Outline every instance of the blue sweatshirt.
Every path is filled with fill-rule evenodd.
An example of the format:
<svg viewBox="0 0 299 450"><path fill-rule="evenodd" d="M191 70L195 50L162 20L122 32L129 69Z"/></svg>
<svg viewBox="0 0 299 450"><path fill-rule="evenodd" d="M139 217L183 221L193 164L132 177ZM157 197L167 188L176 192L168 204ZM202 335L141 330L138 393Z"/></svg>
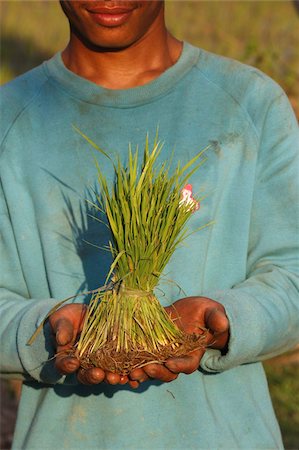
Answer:
<svg viewBox="0 0 299 450"><path fill-rule="evenodd" d="M0 153L0 255L1 371L6 377L24 379L13 449L231 449L282 448L280 433L273 411L261 361L291 348L299 339L298 258L298 125L284 93L274 82L257 70L185 44L180 60L156 79L143 86L125 90L105 89L78 76L65 68L60 54L2 88L1 148ZM160 139L165 142L160 161L168 159L174 150L174 162L186 162L209 143L208 160L192 177L193 192L206 195L198 212L192 216L189 226L190 232L213 220L215 224L191 235L175 253L167 267L157 295L165 306L183 295L169 279L175 280L187 295L204 295L221 302L225 307L230 323L229 349L225 355L214 349L207 350L197 371L190 375L182 375L169 384L150 381L133 390L126 386L81 386L74 376L62 376L54 369L54 349L48 324L31 347L25 344L46 314L60 299L101 286L111 263L109 256L99 249L108 239L107 230L89 216L90 206L86 201L96 181L94 154L87 142L71 126L77 126L111 156L119 155L125 161L129 142L142 148L147 132L153 141L158 125ZM110 181L114 178L111 162L98 153L97 160Z"/></svg>

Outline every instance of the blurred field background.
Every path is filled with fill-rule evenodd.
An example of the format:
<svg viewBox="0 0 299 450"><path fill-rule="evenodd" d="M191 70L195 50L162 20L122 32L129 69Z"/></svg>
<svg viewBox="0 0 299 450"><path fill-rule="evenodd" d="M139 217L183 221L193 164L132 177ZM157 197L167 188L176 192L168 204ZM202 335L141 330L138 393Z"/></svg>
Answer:
<svg viewBox="0 0 299 450"><path fill-rule="evenodd" d="M168 25L175 35L207 50L233 58L257 67L275 79L286 91L299 119L299 14L291 1L182 1L168 0L166 7ZM57 1L28 1L0 1L1 15L1 60L0 79L2 84L30 69L51 56L67 44L68 26ZM295 351L265 364L274 406L280 423L286 449L299 449L299 354ZM9 442L14 420L10 408L15 408L14 389L7 391L2 390L2 405L4 413L1 417L1 428L7 430L6 436L2 438L1 449L8 448L5 439Z"/></svg>
<svg viewBox="0 0 299 450"><path fill-rule="evenodd" d="M176 36L211 51L228 56L258 67L277 81L286 91L299 116L299 17L291 1L184 1L168 0L166 7L168 25ZM1 84L50 57L57 51L66 45L68 32L67 22L61 11L57 0L32 1L0 0L1 10Z"/></svg>

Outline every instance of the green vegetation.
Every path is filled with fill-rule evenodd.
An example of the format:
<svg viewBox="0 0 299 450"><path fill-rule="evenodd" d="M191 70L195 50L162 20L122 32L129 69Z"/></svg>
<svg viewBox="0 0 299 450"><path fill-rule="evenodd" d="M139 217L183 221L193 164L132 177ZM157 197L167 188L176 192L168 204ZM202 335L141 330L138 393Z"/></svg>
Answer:
<svg viewBox="0 0 299 450"><path fill-rule="evenodd" d="M0 74L2 83L26 71L39 64L46 59L48 59L59 49L64 48L67 42L68 30L68 26L67 21L61 11L58 1L7 1L5 0L0 2L1 16L1 67Z"/></svg>
<svg viewBox="0 0 299 450"><path fill-rule="evenodd" d="M283 439L286 450L294 450L299 448L299 364L292 364L285 362L280 363L275 361L273 362L268 362L264 364L269 384L269 387L275 411L281 428Z"/></svg>
<svg viewBox="0 0 299 450"><path fill-rule="evenodd" d="M192 197L191 185L186 185L190 176L205 162L204 149L183 166L179 162L171 173L171 161L156 164L163 146L156 135L152 149L147 136L143 156L143 161L140 168L138 147L134 153L129 146L128 166L123 166L119 158L113 163L115 180L111 189L108 185L107 179L97 163L99 194L96 194L97 202L92 204L98 214L105 213L112 239L106 249L112 253L113 261L106 282L113 276L109 287L93 295L89 305L76 351L83 367L93 365L112 372L127 374L134 368L141 367L151 362L163 361L172 356L178 356L200 347L205 336L203 332L198 337L187 335L181 331L160 304L153 292L167 264L177 247L189 234L186 224L192 215L199 207L198 201ZM110 159L108 155L86 136L78 130L81 135L95 148ZM201 228L208 225L204 223Z"/></svg>
<svg viewBox="0 0 299 450"><path fill-rule="evenodd" d="M272 77L281 84L290 96L299 97L298 75L299 71L299 48L296 44L299 40L299 17L291 1L254 1L231 1L189 2L168 2L168 14L170 27L176 35L210 51L227 56L257 67ZM176 20L178 16L180 20Z"/></svg>

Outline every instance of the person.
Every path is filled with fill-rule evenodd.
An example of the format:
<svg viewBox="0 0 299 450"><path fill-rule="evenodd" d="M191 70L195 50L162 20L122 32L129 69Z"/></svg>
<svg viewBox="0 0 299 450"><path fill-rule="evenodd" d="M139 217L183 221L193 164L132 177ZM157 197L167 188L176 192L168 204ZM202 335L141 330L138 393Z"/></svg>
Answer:
<svg viewBox="0 0 299 450"><path fill-rule="evenodd" d="M271 403L261 361L287 350L298 342L299 319L298 282L298 125L285 94L277 84L258 70L181 42L169 33L165 25L163 1L78 0L60 2L71 26L68 46L48 61L4 86L1 95L2 106L0 167L1 185L1 334L2 348L1 371L4 376L24 380L13 447L17 449L99 448L114 449L282 448L281 436ZM28 339L50 310L62 299L101 286L111 260L97 248L107 239L107 234L90 214L86 188L95 184L96 170L90 147L74 129L74 125L108 153L125 159L129 142L142 148L146 135L153 140L159 127L159 137L165 144L160 158L187 161L210 142L206 163L192 177L193 191L207 194L199 210L190 221L191 231L213 219L214 225L191 235L167 265L167 276L181 286L187 296L178 300L178 291L173 283L165 283L160 301L185 331L191 333L203 325L209 329L206 351L197 350L181 358L171 358L163 364L152 364L122 376L96 368L81 370L78 360L63 353L75 342L85 313L84 296L62 307L52 314L34 343L27 346ZM98 162L111 182L114 168L108 159L98 153Z"/></svg>

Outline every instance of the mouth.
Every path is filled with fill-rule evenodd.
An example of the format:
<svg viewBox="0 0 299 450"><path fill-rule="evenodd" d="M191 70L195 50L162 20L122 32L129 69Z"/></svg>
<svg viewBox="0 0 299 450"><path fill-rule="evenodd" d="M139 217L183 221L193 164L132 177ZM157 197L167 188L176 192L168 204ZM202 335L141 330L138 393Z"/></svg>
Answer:
<svg viewBox="0 0 299 450"><path fill-rule="evenodd" d="M116 27L121 25L125 23L129 19L133 12L135 8L116 7L112 7L104 6L106 7L90 8L86 8L89 14L93 21L99 25L110 27Z"/></svg>

